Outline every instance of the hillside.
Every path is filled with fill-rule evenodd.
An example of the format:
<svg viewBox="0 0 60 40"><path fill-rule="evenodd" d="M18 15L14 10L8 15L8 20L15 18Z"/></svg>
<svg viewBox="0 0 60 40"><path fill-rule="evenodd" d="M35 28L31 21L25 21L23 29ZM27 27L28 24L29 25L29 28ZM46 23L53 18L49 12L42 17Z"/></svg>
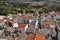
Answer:
<svg viewBox="0 0 60 40"><path fill-rule="evenodd" d="M18 2L34 2L45 1L60 1L60 0L0 0L1 1L7 1Z"/></svg>

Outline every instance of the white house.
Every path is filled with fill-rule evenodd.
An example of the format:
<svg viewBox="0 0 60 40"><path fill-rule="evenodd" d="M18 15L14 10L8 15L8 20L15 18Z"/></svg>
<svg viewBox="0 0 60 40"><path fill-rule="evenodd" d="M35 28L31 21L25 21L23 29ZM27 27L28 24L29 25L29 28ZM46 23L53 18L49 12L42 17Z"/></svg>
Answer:
<svg viewBox="0 0 60 40"><path fill-rule="evenodd" d="M0 14L0 19L3 19L7 16L1 16Z"/></svg>
<svg viewBox="0 0 60 40"><path fill-rule="evenodd" d="M13 23L13 27L18 27L18 23Z"/></svg>
<svg viewBox="0 0 60 40"><path fill-rule="evenodd" d="M53 23L52 25L51 23L50 28L55 28L56 27Z"/></svg>

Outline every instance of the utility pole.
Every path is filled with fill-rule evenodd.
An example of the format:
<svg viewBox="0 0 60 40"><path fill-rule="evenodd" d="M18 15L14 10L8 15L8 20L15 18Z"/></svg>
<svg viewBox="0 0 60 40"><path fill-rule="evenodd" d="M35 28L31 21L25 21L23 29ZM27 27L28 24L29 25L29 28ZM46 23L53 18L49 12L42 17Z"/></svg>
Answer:
<svg viewBox="0 0 60 40"><path fill-rule="evenodd" d="M38 28L38 23L39 19L38 21L39 13L38 11L36 15L36 21L35 25L34 29L35 27L34 32L34 40L36 40L36 37L35 39L36 35L36 28Z"/></svg>
<svg viewBox="0 0 60 40"><path fill-rule="evenodd" d="M39 20L38 26L41 30L42 27L41 26L41 15L40 13L38 20Z"/></svg>

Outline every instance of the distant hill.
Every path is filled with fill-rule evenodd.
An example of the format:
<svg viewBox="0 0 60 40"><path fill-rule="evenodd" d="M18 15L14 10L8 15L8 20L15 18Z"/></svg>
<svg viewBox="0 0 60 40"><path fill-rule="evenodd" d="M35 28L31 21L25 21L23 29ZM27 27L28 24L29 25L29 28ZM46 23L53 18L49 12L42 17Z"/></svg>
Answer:
<svg viewBox="0 0 60 40"><path fill-rule="evenodd" d="M22 2L20 1L24 2L27 2L36 1L34 2L45 1L43 0L0 0L1 1L13 1L17 2L15 1Z"/></svg>
<svg viewBox="0 0 60 40"><path fill-rule="evenodd" d="M35 2L44 1L60 1L60 0L0 0L1 1L6 1L17 2L33 2L31 1Z"/></svg>

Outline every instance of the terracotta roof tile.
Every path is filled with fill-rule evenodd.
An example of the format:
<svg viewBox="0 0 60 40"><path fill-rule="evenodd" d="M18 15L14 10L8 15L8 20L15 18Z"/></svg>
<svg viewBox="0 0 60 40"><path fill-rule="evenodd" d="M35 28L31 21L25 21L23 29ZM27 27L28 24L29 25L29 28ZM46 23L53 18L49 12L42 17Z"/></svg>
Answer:
<svg viewBox="0 0 60 40"><path fill-rule="evenodd" d="M27 38L27 40L34 40L34 34L29 34Z"/></svg>
<svg viewBox="0 0 60 40"><path fill-rule="evenodd" d="M1 16L3 20L4 18L5 20L6 16Z"/></svg>
<svg viewBox="0 0 60 40"><path fill-rule="evenodd" d="M36 40L45 40L45 36L41 34L38 34L37 32L36 36Z"/></svg>
<svg viewBox="0 0 60 40"><path fill-rule="evenodd" d="M43 13L42 12L41 16L45 16L47 14Z"/></svg>
<svg viewBox="0 0 60 40"><path fill-rule="evenodd" d="M50 24L44 24L45 29L46 28L50 28Z"/></svg>
<svg viewBox="0 0 60 40"><path fill-rule="evenodd" d="M57 19L55 20L59 20L60 22L60 18L59 18Z"/></svg>
<svg viewBox="0 0 60 40"><path fill-rule="evenodd" d="M55 24L57 22L53 21L49 21L49 24Z"/></svg>
<svg viewBox="0 0 60 40"><path fill-rule="evenodd" d="M28 16L23 16L23 19L28 19L30 17Z"/></svg>
<svg viewBox="0 0 60 40"><path fill-rule="evenodd" d="M49 28L50 26L50 24L55 24L55 21L50 21L48 22L42 22L42 25L45 25L43 26Z"/></svg>
<svg viewBox="0 0 60 40"><path fill-rule="evenodd" d="M56 11L56 15L60 15L60 11Z"/></svg>
<svg viewBox="0 0 60 40"><path fill-rule="evenodd" d="M31 17L34 17L34 15L32 14L28 15Z"/></svg>
<svg viewBox="0 0 60 40"><path fill-rule="evenodd" d="M21 24L17 27L20 28L25 28L26 26L26 24Z"/></svg>
<svg viewBox="0 0 60 40"><path fill-rule="evenodd" d="M25 16L18 16L18 18L25 19L29 19L29 16L23 15Z"/></svg>
<svg viewBox="0 0 60 40"><path fill-rule="evenodd" d="M47 21L53 21L52 18L46 18Z"/></svg>
<svg viewBox="0 0 60 40"><path fill-rule="evenodd" d="M42 24L49 24L49 22L42 22Z"/></svg>
<svg viewBox="0 0 60 40"><path fill-rule="evenodd" d="M3 20L5 19L0 19L1 22L5 21Z"/></svg>
<svg viewBox="0 0 60 40"><path fill-rule="evenodd" d="M27 40L34 40L34 35L35 37L35 39L38 40L45 40L45 36L40 34L36 33L36 36L33 34L28 35Z"/></svg>

